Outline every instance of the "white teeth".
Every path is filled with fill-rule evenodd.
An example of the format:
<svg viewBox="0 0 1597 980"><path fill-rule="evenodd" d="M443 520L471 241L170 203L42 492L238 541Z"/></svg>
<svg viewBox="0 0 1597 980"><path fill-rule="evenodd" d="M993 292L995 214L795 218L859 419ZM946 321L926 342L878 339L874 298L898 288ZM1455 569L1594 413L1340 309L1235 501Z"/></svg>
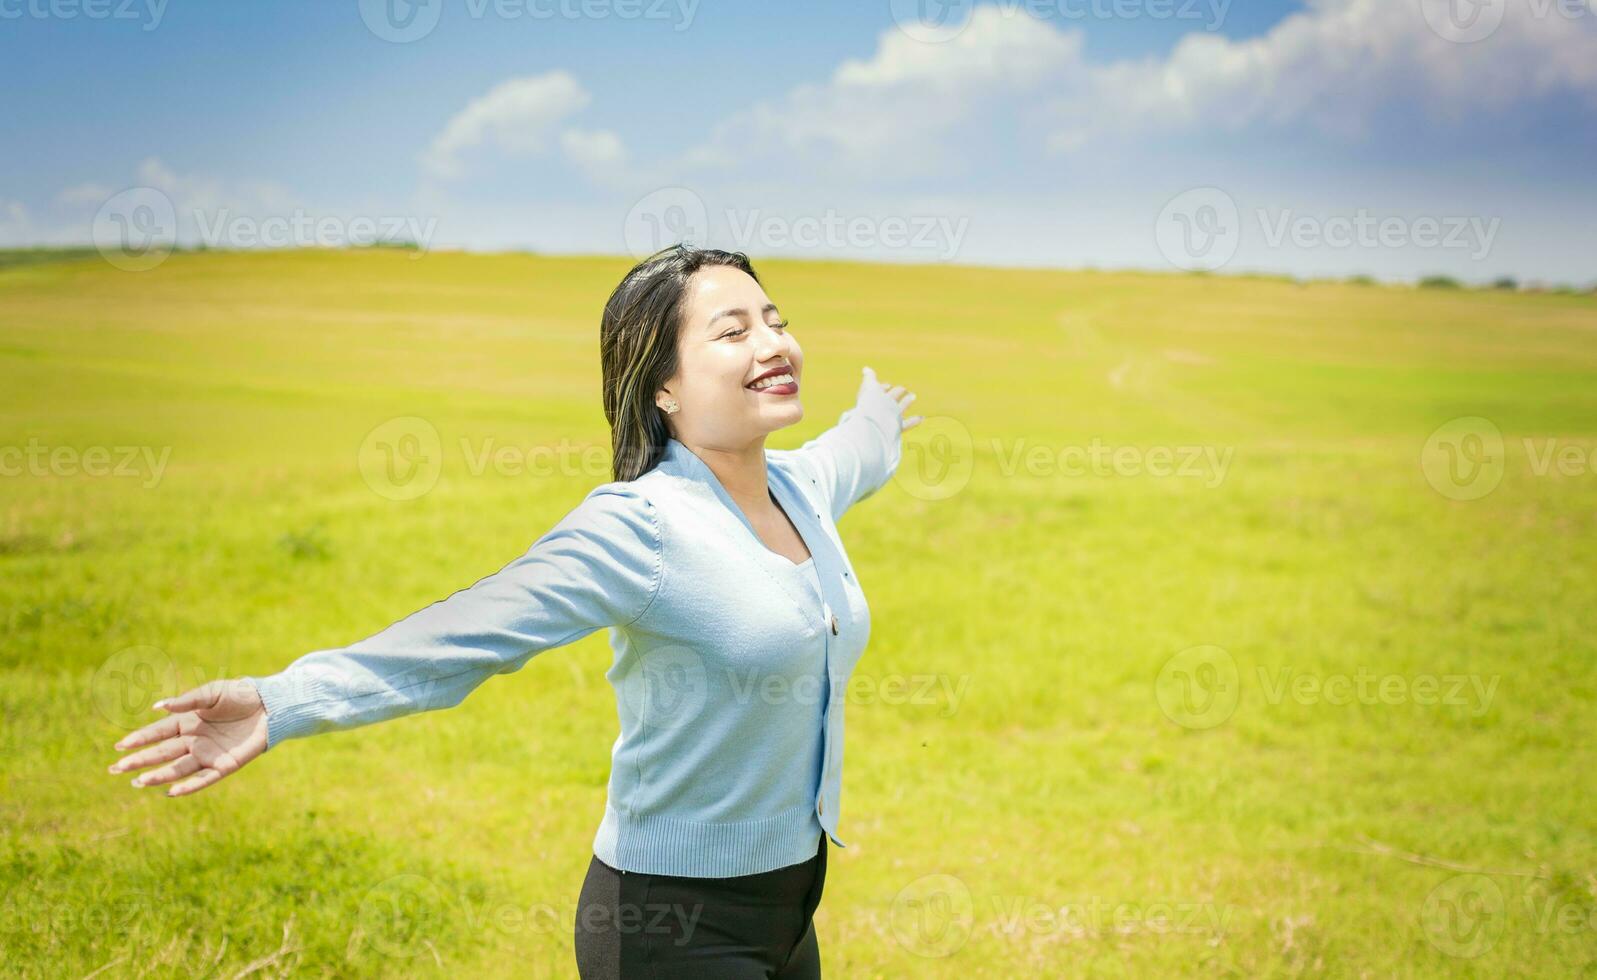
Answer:
<svg viewBox="0 0 1597 980"><path fill-rule="evenodd" d="M791 383L795 380L788 372L762 379L749 386L752 390L760 390L774 385L786 383Z"/></svg>

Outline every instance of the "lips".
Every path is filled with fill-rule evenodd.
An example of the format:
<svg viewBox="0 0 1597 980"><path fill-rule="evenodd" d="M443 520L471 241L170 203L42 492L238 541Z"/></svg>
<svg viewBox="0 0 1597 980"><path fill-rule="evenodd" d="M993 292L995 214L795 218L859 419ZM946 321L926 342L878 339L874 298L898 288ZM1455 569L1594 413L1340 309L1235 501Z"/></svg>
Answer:
<svg viewBox="0 0 1597 980"><path fill-rule="evenodd" d="M749 387L766 378L786 373L791 375L792 369L790 365L783 365L768 370L759 375L745 386Z"/></svg>
<svg viewBox="0 0 1597 980"><path fill-rule="evenodd" d="M765 372L744 387L757 393L779 395L790 395L796 393L798 389L796 378L793 374L791 366L782 366ZM774 384L773 379L783 379Z"/></svg>

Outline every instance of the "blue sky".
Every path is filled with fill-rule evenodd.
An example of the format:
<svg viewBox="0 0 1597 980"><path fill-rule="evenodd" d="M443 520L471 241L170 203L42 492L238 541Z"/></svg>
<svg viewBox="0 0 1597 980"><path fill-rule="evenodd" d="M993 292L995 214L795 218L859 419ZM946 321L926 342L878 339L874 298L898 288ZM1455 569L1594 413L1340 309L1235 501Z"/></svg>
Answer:
<svg viewBox="0 0 1597 980"><path fill-rule="evenodd" d="M376 226L440 247L633 254L678 237L769 255L1034 265L1259 270L1404 279L1426 274L1597 282L1589 172L1597 145L1597 14L1590 0L986 0L843 0L790 4L695 0L349 0L208 3L179 0L0 0L0 74L13 97L0 101L0 245L91 241L128 202L127 188L152 188L161 234L219 245L303 244L312 225L334 242Z"/></svg>

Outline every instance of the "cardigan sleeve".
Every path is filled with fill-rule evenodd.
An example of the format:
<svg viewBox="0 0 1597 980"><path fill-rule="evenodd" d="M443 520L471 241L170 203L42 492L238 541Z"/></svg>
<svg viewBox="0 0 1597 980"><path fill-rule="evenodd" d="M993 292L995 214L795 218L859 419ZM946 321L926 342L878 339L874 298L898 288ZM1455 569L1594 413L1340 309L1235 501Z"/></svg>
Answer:
<svg viewBox="0 0 1597 980"><path fill-rule="evenodd" d="M662 538L655 507L637 490L614 483L599 486L520 556L499 570L349 646L306 653L275 675L246 678L257 688L268 713L268 749L285 739L360 726L412 713L454 706L491 675L518 671L535 653L577 641L603 627L629 624L642 616L652 602L660 583Z"/></svg>
<svg viewBox="0 0 1597 980"><path fill-rule="evenodd" d="M856 405L844 411L835 425L792 452L793 457L801 462L829 505L833 522L838 521L851 506L871 496L893 476L900 462L902 445L902 409L897 401L884 391L872 372L867 372L858 392Z"/></svg>

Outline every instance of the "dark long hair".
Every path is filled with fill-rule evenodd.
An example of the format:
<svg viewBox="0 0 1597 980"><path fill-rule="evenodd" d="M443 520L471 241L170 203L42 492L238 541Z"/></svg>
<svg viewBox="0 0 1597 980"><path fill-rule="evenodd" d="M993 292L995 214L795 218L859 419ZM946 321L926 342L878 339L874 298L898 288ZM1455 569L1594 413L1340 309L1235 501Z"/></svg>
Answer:
<svg viewBox="0 0 1597 980"><path fill-rule="evenodd" d="M732 266L760 281L746 254L679 244L662 249L635 265L611 294L602 314L600 339L604 412L611 427L613 480L630 481L654 468L661 458L670 435L663 410L655 403L654 395L678 370L678 342L688 285L694 273L707 266Z"/></svg>

